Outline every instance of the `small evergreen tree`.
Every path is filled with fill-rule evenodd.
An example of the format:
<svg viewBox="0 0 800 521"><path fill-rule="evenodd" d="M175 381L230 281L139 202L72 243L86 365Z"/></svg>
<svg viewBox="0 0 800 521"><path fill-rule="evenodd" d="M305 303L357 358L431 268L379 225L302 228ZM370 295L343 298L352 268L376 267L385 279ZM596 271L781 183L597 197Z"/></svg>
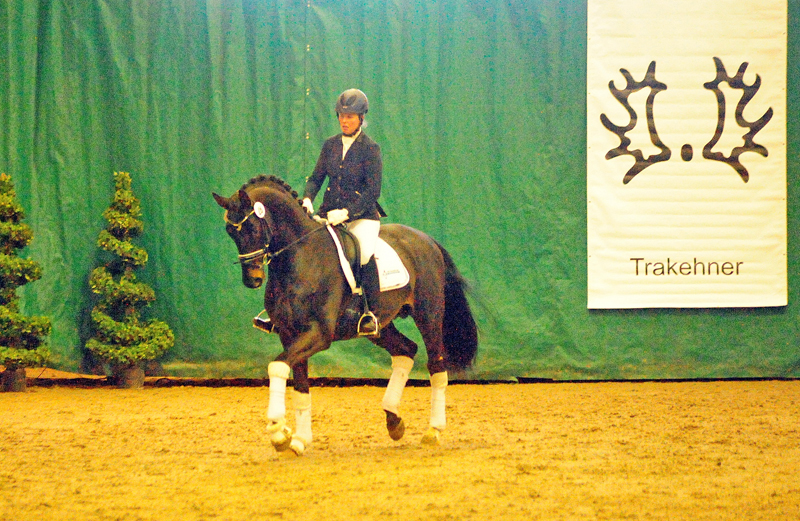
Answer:
<svg viewBox="0 0 800 521"><path fill-rule="evenodd" d="M141 362L158 358L174 344L174 335L167 324L157 320L143 321L140 317L141 309L155 300L154 290L145 283L137 282L134 270L145 265L148 259L147 252L130 241L142 233L143 225L139 200L132 194L130 174L118 171L114 175L116 188L112 203L103 214L108 223L106 229L100 232L97 243L100 248L111 254L111 261L93 270L90 279L91 290L100 297L91 314L95 329L95 335L85 343L87 349L110 363L114 377L121 386L141 387L144 377ZM132 371L134 376L125 376Z"/></svg>
<svg viewBox="0 0 800 521"><path fill-rule="evenodd" d="M17 257L17 251L27 246L33 237L30 227L21 222L24 218L24 212L17 199L11 177L3 172L0 176L0 362L5 368L2 377L2 389L9 391L21 391L25 389L24 367L41 366L49 356L49 351L44 342L46 336L50 334L51 325L48 317L38 316L28 317L19 312L17 288L40 278L42 271L40 265L34 261Z"/></svg>

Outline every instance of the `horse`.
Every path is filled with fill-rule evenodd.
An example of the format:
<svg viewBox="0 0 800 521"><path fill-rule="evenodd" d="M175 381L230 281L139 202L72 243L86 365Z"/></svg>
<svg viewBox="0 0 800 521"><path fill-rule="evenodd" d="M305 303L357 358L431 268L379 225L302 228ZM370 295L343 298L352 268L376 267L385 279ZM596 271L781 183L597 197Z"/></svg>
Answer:
<svg viewBox="0 0 800 521"><path fill-rule="evenodd" d="M267 415L267 433L276 451L300 456L312 442L308 359L315 354L329 348L332 342L355 338L359 299L346 279L335 243L326 224L315 219L303 208L296 191L279 177L262 175L251 179L228 198L211 193L218 205L223 208L226 231L237 247L243 285L257 289L265 282L264 307L280 338L283 350L268 366L269 400ZM418 348L417 344L399 332L393 323L394 319L411 317L420 333L427 351L431 390L431 416L429 427L422 437L421 444L437 445L446 426L445 397L449 371L463 371L471 367L477 355L478 343L477 327L466 296L466 283L449 254L439 243L421 231L399 224L381 225L379 236L395 250L409 272L409 282L401 288L383 292L370 307L380 319L380 335L369 340L388 352L392 360L392 372L382 401L389 438L400 441L405 431L405 423L399 415L399 406ZM295 410L295 430L288 427L286 419L286 385L291 372L293 376L292 404ZM355 253L354 244L342 241L351 256Z"/></svg>

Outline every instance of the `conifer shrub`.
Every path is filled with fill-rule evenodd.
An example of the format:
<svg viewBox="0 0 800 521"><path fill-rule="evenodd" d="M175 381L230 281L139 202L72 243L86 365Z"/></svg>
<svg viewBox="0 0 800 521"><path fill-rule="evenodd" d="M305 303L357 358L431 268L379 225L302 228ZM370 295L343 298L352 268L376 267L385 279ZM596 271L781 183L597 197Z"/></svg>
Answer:
<svg viewBox="0 0 800 521"><path fill-rule="evenodd" d="M23 209L18 201L11 177L4 173L0 175L0 364L5 367L1 380L1 389L8 391L21 391L25 389L25 377L24 368L42 366L49 357L49 351L45 341L51 330L49 317L39 316L26 316L20 313L17 288L41 278L42 272L41 267L36 261L18 257L18 251L28 246L34 237L31 228L22 222L25 216Z"/></svg>
<svg viewBox="0 0 800 521"><path fill-rule="evenodd" d="M86 348L110 364L113 378L123 387L140 387L144 377L141 366L143 362L157 359L174 345L174 336L169 326L164 322L157 320L143 320L141 314L143 309L155 300L155 293L149 285L137 281L134 271L146 265L148 258L147 251L131 242L143 232L140 203L132 191L130 173L118 172L114 174L115 191L112 203L103 214L109 225L99 233L97 245L107 253L108 260L105 264L94 269L89 280L91 291L99 297L91 313L95 334L86 344ZM125 382L125 371L136 371L133 382Z"/></svg>

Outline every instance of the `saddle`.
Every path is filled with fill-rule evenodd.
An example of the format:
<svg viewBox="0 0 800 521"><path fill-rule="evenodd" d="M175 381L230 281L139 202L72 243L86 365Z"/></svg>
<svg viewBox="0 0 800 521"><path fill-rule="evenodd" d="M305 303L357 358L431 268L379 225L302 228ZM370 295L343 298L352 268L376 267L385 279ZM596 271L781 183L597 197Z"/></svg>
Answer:
<svg viewBox="0 0 800 521"><path fill-rule="evenodd" d="M360 281L360 248L357 238L343 227L335 227L328 225L327 228L336 246L342 270L353 294L361 294ZM379 276L381 292L398 289L408 284L410 279L409 273L395 250L379 237L376 243L375 258Z"/></svg>
<svg viewBox="0 0 800 521"><path fill-rule="evenodd" d="M351 332L359 329L361 313L358 309L362 298L360 264L360 246L357 238L343 227L339 226L335 227L328 225L327 229L336 247L342 271L352 292L351 302L339 318L336 328L336 337L341 338L348 338ZM378 238L376 245L375 257L379 278L381 292L402 288L410 282L409 272L394 249L382 239ZM275 327L268 318L262 318L263 311L253 319L253 327L268 333L275 332Z"/></svg>

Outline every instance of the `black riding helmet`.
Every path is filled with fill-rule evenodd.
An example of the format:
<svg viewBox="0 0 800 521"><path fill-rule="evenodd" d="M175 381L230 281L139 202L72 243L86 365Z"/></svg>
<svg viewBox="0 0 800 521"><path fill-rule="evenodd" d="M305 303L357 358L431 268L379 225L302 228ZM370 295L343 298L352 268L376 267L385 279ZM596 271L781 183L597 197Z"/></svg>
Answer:
<svg viewBox="0 0 800 521"><path fill-rule="evenodd" d="M342 113L363 115L367 113L369 108L368 100L365 94L358 89L352 88L341 93L337 100L335 110L337 115Z"/></svg>

